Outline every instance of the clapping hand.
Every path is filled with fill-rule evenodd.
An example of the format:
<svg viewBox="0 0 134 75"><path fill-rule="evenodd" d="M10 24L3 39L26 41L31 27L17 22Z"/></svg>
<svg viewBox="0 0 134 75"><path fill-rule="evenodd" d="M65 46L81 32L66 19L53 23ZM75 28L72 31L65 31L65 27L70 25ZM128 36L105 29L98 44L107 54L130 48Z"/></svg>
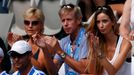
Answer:
<svg viewBox="0 0 134 75"><path fill-rule="evenodd" d="M99 37L96 36L92 33L90 33L90 45L93 55L95 58L99 56L101 53L101 52L99 44Z"/></svg>
<svg viewBox="0 0 134 75"><path fill-rule="evenodd" d="M134 41L134 30L132 30L129 34L127 39Z"/></svg>
<svg viewBox="0 0 134 75"><path fill-rule="evenodd" d="M44 50L49 50L49 51L51 54L55 54L56 47L57 39L54 37L41 35L41 34L36 33L36 35L35 33L32 37L34 41L35 44L41 48L46 49Z"/></svg>
<svg viewBox="0 0 134 75"><path fill-rule="evenodd" d="M7 40L9 45L12 46L13 44L14 43L19 40L22 40L22 36L15 34L11 32L9 32L7 36Z"/></svg>
<svg viewBox="0 0 134 75"><path fill-rule="evenodd" d="M47 43L46 45L46 39L44 39L44 36L37 33L33 35L32 38L35 44L41 48L46 48Z"/></svg>

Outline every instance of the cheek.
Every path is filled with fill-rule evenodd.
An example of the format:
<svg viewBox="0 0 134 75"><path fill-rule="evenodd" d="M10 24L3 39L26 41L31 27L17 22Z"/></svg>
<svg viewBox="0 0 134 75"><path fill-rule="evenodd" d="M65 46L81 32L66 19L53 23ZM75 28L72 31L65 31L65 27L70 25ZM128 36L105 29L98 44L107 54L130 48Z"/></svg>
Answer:
<svg viewBox="0 0 134 75"><path fill-rule="evenodd" d="M112 24L111 23L107 23L106 26L106 28L111 29L112 29Z"/></svg>
<svg viewBox="0 0 134 75"><path fill-rule="evenodd" d="M44 30L44 26L42 25L40 26L38 26L37 30L42 31Z"/></svg>
<svg viewBox="0 0 134 75"><path fill-rule="evenodd" d="M24 30L27 31L28 29L28 27L26 26L24 26Z"/></svg>

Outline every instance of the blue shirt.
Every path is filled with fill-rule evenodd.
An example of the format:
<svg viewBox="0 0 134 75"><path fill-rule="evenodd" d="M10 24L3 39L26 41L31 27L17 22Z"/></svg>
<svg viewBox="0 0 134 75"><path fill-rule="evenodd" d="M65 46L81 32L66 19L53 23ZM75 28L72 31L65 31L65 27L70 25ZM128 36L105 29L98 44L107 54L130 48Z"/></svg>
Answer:
<svg viewBox="0 0 134 75"><path fill-rule="evenodd" d="M41 71L36 69L35 67L32 67L28 74L26 75L45 75L45 73ZM19 71L17 71L12 74L13 75L20 75Z"/></svg>
<svg viewBox="0 0 134 75"><path fill-rule="evenodd" d="M78 61L82 59L87 57L88 53L87 39L87 38L85 34L85 30L80 40L78 41L80 42L78 51L74 51L76 52L74 53L78 55L78 59L76 56L76 59L75 59L75 55L73 58L76 60ZM68 35L68 36L60 40L59 42L62 49L63 50L69 55L71 56L68 52L69 49L68 49L71 42L70 37L70 35ZM68 69L69 70L73 72L77 74L71 74L74 75L80 75L78 73L68 66L69 67L65 66L65 73L67 73ZM62 63L63 61L60 56L56 54L54 58L58 60ZM65 65L67 65L66 62ZM79 31L79 33L80 33L80 32ZM76 50L77 50L77 49L76 48ZM67 75L68 74L66 74L66 75Z"/></svg>
<svg viewBox="0 0 134 75"><path fill-rule="evenodd" d="M10 75L6 73L6 71L2 71L0 74L1 75Z"/></svg>

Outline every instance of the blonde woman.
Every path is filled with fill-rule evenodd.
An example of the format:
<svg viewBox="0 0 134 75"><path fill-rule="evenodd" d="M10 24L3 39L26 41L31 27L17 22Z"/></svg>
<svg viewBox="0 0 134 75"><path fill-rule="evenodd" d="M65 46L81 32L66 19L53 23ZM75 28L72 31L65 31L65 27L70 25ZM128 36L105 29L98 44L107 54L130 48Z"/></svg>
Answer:
<svg viewBox="0 0 134 75"><path fill-rule="evenodd" d="M46 36L43 34L44 28L44 22L45 18L43 13L40 9L36 8L28 8L30 9L26 10L23 17L24 17L24 27L26 34L25 36L18 35L13 33L9 33L8 36L8 42L11 47L12 45L15 41L22 39L25 40L31 45L32 49L33 56L31 60L31 61L33 65L47 74L52 75L57 75L57 70L52 60L52 55L53 55L49 49L48 51L45 47L45 49L41 48L35 44L33 39L32 36L37 33L41 36L44 37Z"/></svg>

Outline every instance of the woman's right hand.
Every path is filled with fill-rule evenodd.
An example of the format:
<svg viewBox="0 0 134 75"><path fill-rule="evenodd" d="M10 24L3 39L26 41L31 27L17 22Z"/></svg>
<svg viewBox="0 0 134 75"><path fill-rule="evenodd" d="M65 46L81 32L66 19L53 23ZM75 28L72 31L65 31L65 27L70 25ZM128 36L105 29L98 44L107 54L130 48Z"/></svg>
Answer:
<svg viewBox="0 0 134 75"><path fill-rule="evenodd" d="M131 31L128 36L128 39L132 41L134 41L134 30L131 30Z"/></svg>
<svg viewBox="0 0 134 75"><path fill-rule="evenodd" d="M7 36L7 41L10 46L14 45L12 44L19 40L22 40L22 36L21 36L17 34L15 34L11 32L9 32Z"/></svg>
<svg viewBox="0 0 134 75"><path fill-rule="evenodd" d="M93 50L92 54L93 52L93 57L95 57L96 58L101 56L102 58L102 56L105 57L102 53L102 52L99 45L100 45L99 41L99 37L98 37L91 33L90 36L90 45L92 52Z"/></svg>

